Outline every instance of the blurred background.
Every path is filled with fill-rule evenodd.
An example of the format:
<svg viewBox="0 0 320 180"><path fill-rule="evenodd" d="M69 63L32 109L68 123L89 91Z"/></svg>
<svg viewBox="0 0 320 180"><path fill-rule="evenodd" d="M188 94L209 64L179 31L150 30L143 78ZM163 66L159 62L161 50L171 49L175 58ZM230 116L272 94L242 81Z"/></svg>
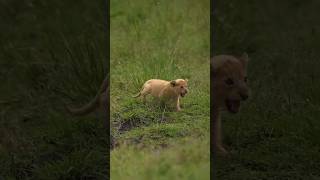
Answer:
<svg viewBox="0 0 320 180"><path fill-rule="evenodd" d="M108 70L107 47L108 35L106 31L106 1L89 1L79 0L58 1L50 0L46 1L34 0L0 0L0 7L0 133L0 179L106 179L108 175L108 159L109 147L107 143L108 133L103 127L103 121L97 113L85 117L75 118L65 112L65 105L79 106L87 102L94 97Z"/></svg>
<svg viewBox="0 0 320 180"><path fill-rule="evenodd" d="M320 114L319 108L320 98L320 80L319 73L320 63L319 59L320 55L320 35L319 12L320 2L315 0L300 1L296 0L270 1L264 1L246 0L242 1L231 0L215 1L215 11L213 15L213 54L240 54L245 51L249 54L250 59L248 72L249 84L252 90L252 94L248 101L244 103L240 114L233 116L225 114L223 118L223 130L224 138L229 150L234 154L227 160L218 157L216 164L216 178L225 180L232 179L319 179L320 155L320 124L319 120Z"/></svg>

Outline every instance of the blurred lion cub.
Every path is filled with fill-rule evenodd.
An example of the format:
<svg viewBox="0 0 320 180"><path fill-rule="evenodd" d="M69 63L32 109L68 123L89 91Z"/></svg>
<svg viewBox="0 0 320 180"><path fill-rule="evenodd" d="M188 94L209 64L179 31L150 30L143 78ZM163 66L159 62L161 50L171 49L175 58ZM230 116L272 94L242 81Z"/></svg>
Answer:
<svg viewBox="0 0 320 180"><path fill-rule="evenodd" d="M213 132L212 136L213 140L213 146L219 153L226 154L227 152L223 146L221 140L221 129L220 110L226 110L231 113L238 113L240 106L240 102L246 100L249 96L249 89L247 85L247 78L246 74L247 64L249 59L247 54L245 53L240 57L236 57L228 55L220 55L216 56L211 59L211 88L213 93L211 96L211 100L213 107L212 111L213 115L212 124L211 122L212 127L211 128Z"/></svg>
<svg viewBox="0 0 320 180"><path fill-rule="evenodd" d="M188 92L188 86L187 84L188 80L186 79L178 79L170 81L168 81L157 79L152 79L145 82L140 92L135 96L133 97L138 97L142 96L143 97L143 101L145 104L146 100L146 96L150 94L154 97L158 98L159 99L161 103L175 103L176 111L180 111L181 110L180 105L180 97L184 97Z"/></svg>

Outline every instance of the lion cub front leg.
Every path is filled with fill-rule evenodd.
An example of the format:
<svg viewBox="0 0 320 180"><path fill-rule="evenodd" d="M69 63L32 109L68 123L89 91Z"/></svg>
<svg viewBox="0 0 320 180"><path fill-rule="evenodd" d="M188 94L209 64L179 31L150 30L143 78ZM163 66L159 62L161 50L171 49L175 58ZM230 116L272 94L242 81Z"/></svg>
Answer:
<svg viewBox="0 0 320 180"><path fill-rule="evenodd" d="M176 102L176 111L181 111L180 103L180 99L181 98L177 97Z"/></svg>
<svg viewBox="0 0 320 180"><path fill-rule="evenodd" d="M213 139L214 147L217 153L224 155L228 154L228 153L225 149L222 144L221 137L221 124L220 113L218 109L213 109Z"/></svg>

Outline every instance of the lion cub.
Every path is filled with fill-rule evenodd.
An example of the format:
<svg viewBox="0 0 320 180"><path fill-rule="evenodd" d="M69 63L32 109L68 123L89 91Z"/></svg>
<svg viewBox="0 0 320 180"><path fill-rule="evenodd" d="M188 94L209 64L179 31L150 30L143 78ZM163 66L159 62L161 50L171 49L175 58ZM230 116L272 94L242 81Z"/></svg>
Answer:
<svg viewBox="0 0 320 180"><path fill-rule="evenodd" d="M176 112L181 110L180 105L180 97L184 97L188 92L188 86L187 84L188 80L186 79L178 79L170 81L168 81L157 79L152 79L145 82L140 92L135 96L133 97L138 97L142 96L143 97L143 101L145 104L146 100L146 96L150 94L154 97L158 98L159 99L161 103L174 103L176 108Z"/></svg>
<svg viewBox="0 0 320 180"><path fill-rule="evenodd" d="M245 52L241 57L236 57L229 55L220 55L216 56L211 59L211 89L213 93L211 96L211 100L213 107L212 111L213 117L211 124L211 128L213 132L212 136L213 140L213 147L221 153L226 154L227 152L223 146L221 140L221 128L220 111L225 110L231 113L237 113L240 108L240 102L246 100L249 96L249 89L247 85L247 79L246 72L248 60L248 56Z"/></svg>

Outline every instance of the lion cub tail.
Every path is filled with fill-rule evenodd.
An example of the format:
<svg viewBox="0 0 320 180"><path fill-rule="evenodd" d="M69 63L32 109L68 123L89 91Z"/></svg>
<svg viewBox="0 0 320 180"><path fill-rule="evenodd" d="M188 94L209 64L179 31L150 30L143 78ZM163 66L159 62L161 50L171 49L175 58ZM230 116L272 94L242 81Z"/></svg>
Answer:
<svg viewBox="0 0 320 180"><path fill-rule="evenodd" d="M93 99L87 104L80 108L72 108L67 106L66 108L68 112L74 115L84 115L89 113L95 110L100 104L100 99L103 93L109 90L109 85L108 78L106 77L103 82L101 86L94 99Z"/></svg>
<svg viewBox="0 0 320 180"><path fill-rule="evenodd" d="M141 92L140 92L135 95L131 97L136 98L140 96L141 96Z"/></svg>
<svg viewBox="0 0 320 180"><path fill-rule="evenodd" d="M99 96L96 96L93 100L84 106L80 108L76 108L66 107L67 111L72 114L75 115L84 115L89 113L96 109L99 104Z"/></svg>

